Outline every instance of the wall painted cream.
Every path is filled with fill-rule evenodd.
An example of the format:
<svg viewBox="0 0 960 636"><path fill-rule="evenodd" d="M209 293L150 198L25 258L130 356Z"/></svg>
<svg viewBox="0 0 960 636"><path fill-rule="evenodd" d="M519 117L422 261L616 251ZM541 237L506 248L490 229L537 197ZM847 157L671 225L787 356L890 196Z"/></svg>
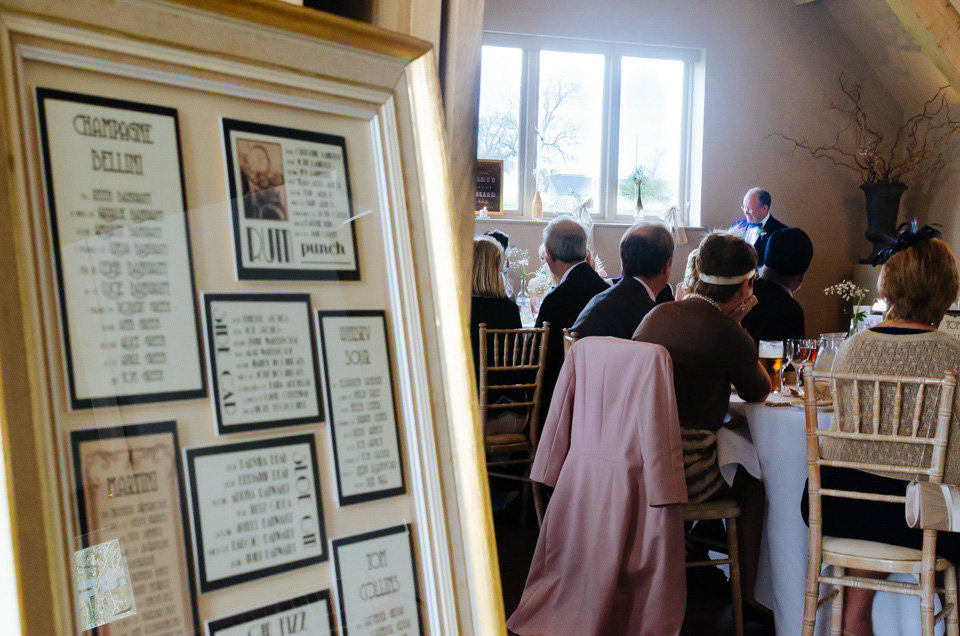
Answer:
<svg viewBox="0 0 960 636"><path fill-rule="evenodd" d="M886 0L823 0L823 4L834 17L840 27L875 70L879 79L904 109L904 117L914 114L939 88L949 85L948 81L903 25ZM911 180L901 206L901 219L915 216L922 222L938 223L942 225L945 239L956 248L960 248L960 224L957 219L960 208L960 184L957 177L960 172L960 162L956 159L931 176ZM954 140L943 148L944 157L960 157L960 140ZM951 102L954 118L960 111L956 92L948 90L946 95Z"/></svg>
<svg viewBox="0 0 960 636"><path fill-rule="evenodd" d="M821 2L798 6L783 0L728 0L722 4L705 0L598 0L587 11L577 0L486 0L484 29L489 30L703 48L706 67L704 139L703 143L702 224L708 228L727 227L742 215L739 209L744 192L756 184L769 190L773 196L772 214L787 224L805 229L814 241L816 254L805 284L796 296L806 310L808 336L839 329L844 321L836 299L824 297L821 289L853 274L854 262L868 254L870 245L861 237L866 228L863 197L855 174L800 154L792 155L789 144L765 136L775 131L819 141L828 141L843 122L824 108L825 98L836 98L839 73L865 81L868 98L878 105L877 118L894 126L904 117L900 104ZM534 255L539 242L539 226L492 221L479 223L477 229L501 226ZM597 246L609 270L619 271L617 243L624 227L598 229ZM674 281L678 280L688 248L675 256Z"/></svg>

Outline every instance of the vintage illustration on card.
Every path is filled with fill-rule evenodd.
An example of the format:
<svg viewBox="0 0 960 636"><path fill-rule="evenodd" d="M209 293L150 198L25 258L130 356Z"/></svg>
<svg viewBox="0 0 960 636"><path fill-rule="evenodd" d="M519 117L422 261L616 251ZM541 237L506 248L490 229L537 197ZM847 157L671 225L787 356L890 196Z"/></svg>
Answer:
<svg viewBox="0 0 960 636"><path fill-rule="evenodd" d="M223 127L227 178L230 192L237 279L280 280L360 280L358 249L347 164L346 140L339 136L224 118Z"/></svg>

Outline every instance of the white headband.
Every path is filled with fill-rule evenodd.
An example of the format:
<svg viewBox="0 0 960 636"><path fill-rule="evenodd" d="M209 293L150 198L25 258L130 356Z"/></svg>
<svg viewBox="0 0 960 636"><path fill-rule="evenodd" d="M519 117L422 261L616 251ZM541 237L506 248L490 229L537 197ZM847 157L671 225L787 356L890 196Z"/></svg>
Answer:
<svg viewBox="0 0 960 636"><path fill-rule="evenodd" d="M698 273L699 280L705 283L719 285L730 285L740 283L753 277L756 272L755 268L741 275L729 277L716 276Z"/></svg>

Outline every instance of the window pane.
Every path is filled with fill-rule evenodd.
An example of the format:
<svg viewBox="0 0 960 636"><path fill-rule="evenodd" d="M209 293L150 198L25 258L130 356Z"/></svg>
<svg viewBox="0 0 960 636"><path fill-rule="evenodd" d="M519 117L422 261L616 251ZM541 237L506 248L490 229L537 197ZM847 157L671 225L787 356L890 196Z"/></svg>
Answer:
<svg viewBox="0 0 960 636"><path fill-rule="evenodd" d="M678 204L681 152L681 137L684 67L681 61L623 57L621 69L621 87L617 214L635 215L637 202L636 178L642 176L641 193L644 210L648 213L661 211Z"/></svg>
<svg viewBox="0 0 960 636"><path fill-rule="evenodd" d="M599 184L601 149L604 59L603 55L545 51L540 52L540 79L538 104L536 177L545 212L570 212L591 197L595 200L592 211L599 211Z"/></svg>
<svg viewBox="0 0 960 636"><path fill-rule="evenodd" d="M503 208L507 210L519 210L518 185L518 164L522 49L490 46L482 46L481 81L478 138L478 159L500 159L504 160Z"/></svg>

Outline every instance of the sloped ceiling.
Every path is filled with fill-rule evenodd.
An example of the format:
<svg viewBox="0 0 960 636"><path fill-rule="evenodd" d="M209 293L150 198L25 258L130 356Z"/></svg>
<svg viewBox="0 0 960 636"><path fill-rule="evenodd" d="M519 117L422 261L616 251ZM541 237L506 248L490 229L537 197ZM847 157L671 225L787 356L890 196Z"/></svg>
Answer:
<svg viewBox="0 0 960 636"><path fill-rule="evenodd" d="M843 32L860 51L886 89L905 112L913 111L934 94L940 87L951 85L954 89L951 99L956 100L960 85L960 18L954 9L945 2L934 2L930 0L821 0L822 4L832 15ZM806 6L797 6L798 11L804 11Z"/></svg>

